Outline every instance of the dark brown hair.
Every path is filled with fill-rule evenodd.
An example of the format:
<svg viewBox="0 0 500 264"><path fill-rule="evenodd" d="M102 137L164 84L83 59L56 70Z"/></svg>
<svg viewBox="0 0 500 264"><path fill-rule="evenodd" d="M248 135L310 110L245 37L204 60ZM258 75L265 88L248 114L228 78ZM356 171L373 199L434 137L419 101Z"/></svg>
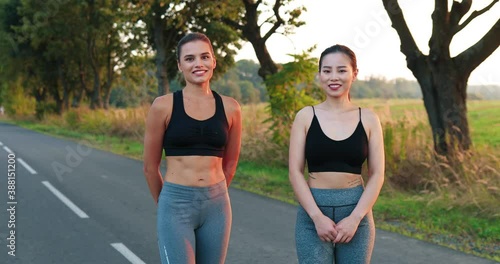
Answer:
<svg viewBox="0 0 500 264"><path fill-rule="evenodd" d="M177 45L176 52L177 60L180 61L180 55L182 46L187 43L195 41L202 41L208 44L209 45L213 56L215 55L214 52L213 47L210 40L205 34L197 32L191 32L193 33L189 33L182 38L181 39L178 43Z"/></svg>

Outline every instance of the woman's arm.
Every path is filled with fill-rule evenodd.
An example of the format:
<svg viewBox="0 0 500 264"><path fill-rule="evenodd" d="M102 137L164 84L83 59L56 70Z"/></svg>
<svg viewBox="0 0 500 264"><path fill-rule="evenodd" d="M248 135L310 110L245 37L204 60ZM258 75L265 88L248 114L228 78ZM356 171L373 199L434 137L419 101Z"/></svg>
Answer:
<svg viewBox="0 0 500 264"><path fill-rule="evenodd" d="M368 178L365 190L362 195L356 207L351 215L360 220L371 210L378 197L384 181L385 167L385 158L383 136L383 131L378 116L370 110L363 112L368 118L369 130L369 140L368 163Z"/></svg>
<svg viewBox="0 0 500 264"><path fill-rule="evenodd" d="M363 109L362 115L363 117L363 124L367 126L369 131L368 140L368 180L364 191L357 205L349 217L346 218L339 222L337 226L337 230L339 234L334 242L348 243L353 237L359 223L362 219L373 207L378 197L384 181L385 163L385 159L383 137L383 133L379 119L375 113L368 109Z"/></svg>
<svg viewBox="0 0 500 264"><path fill-rule="evenodd" d="M309 187L304 177L305 161L305 144L308 124L309 124L313 114L311 107L307 108L304 108L298 112L291 129L289 151L289 179L299 203L304 209L314 222L319 238L324 241L333 241L336 235L335 224L334 222L323 214L317 205L313 197Z"/></svg>
<svg viewBox="0 0 500 264"><path fill-rule="evenodd" d="M169 96L167 95L155 99L150 108L146 120L144 140L143 172L152 196L155 202L157 203L160 192L163 185L163 181L160 169L160 165L162 157L162 149L164 133L165 131L168 113L168 105L172 106L172 98L167 98ZM171 104L167 104L169 100Z"/></svg>
<svg viewBox="0 0 500 264"><path fill-rule="evenodd" d="M227 110L226 111L231 118L228 118L229 128L228 138L223 158L223 169L226 179L226 183L228 187L234 177L236 170L239 158L241 145L242 121L241 116L241 108L238 102L232 98L226 96L224 102Z"/></svg>

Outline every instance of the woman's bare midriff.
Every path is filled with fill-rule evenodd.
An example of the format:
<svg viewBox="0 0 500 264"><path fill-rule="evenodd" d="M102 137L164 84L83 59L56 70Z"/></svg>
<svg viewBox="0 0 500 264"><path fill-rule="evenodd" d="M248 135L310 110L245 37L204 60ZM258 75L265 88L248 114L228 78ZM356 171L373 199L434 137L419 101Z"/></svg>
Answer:
<svg viewBox="0 0 500 264"><path fill-rule="evenodd" d="M164 180L168 182L187 186L200 187L206 187L223 181L225 177L222 167L222 158L211 156L171 156L166 158L166 164L167 168Z"/></svg>
<svg viewBox="0 0 500 264"><path fill-rule="evenodd" d="M309 188L330 189L337 189L357 187L358 186L363 185L363 180L361 175L357 174L346 173L338 172L315 172L309 174L308 182Z"/></svg>

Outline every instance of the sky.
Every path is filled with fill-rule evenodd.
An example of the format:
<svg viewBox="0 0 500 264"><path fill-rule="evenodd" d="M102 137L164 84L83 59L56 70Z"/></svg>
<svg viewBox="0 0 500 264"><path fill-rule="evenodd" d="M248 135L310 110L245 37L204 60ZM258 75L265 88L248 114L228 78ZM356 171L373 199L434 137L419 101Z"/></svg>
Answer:
<svg viewBox="0 0 500 264"><path fill-rule="evenodd" d="M357 55L359 72L358 79L365 79L371 76L384 77L388 79L401 78L416 80L406 65L405 57L400 51L400 40L396 32L392 27L381 0L295 0L293 5L304 5L308 11L302 14L301 18L306 24L294 30L294 34L286 36L279 34L274 34L266 43L274 62L283 63L293 60L288 54L299 54L316 44L317 46L312 55L317 58L324 49L335 44L342 44L351 48ZM434 0L399 0L404 15L408 26L419 48L424 54L428 54L428 42L431 34L432 26L431 15L434 8ZM487 12L476 18L453 38L450 48L453 57L477 42L492 26L500 17L500 3L497 4ZM487 85L491 84L500 85L500 49L499 48L471 73L468 84L477 85ZM244 43L235 60L246 59L257 61L253 48L250 43ZM475 10L479 10L487 6L493 0L476 0L462 22Z"/></svg>

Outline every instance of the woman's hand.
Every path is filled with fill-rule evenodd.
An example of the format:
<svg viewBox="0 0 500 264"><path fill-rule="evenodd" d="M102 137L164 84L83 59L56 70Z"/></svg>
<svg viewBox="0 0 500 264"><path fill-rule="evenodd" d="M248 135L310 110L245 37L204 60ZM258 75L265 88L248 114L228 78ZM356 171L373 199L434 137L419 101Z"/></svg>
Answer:
<svg viewBox="0 0 500 264"><path fill-rule="evenodd" d="M360 221L353 216L352 215L342 219L338 224L337 222L336 228L337 234L334 243L349 243L355 234L359 225Z"/></svg>
<svg viewBox="0 0 500 264"><path fill-rule="evenodd" d="M336 224L328 217L322 214L319 214L319 215L313 218L313 219L317 233L321 240L325 242L333 242L335 239L337 235Z"/></svg>

